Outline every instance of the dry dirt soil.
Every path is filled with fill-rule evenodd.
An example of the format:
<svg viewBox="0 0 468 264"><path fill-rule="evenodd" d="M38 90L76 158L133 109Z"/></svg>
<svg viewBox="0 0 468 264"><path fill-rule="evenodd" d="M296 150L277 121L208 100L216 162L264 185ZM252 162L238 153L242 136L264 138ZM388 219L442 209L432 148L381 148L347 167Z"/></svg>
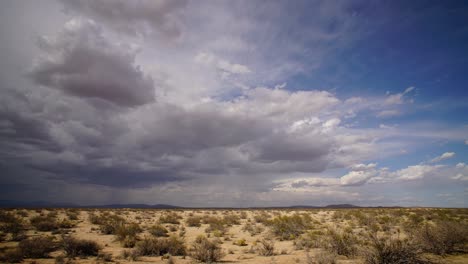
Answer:
<svg viewBox="0 0 468 264"><path fill-rule="evenodd" d="M463 236L467 235L468 209L388 208L361 209L307 209L237 210L205 209L162 210L144 209L0 209L0 262L5 263L15 260L7 255L16 252L23 257L22 263L199 263L194 257L193 249L195 244L206 238L219 248L216 252L221 254L220 263L371 263L368 256L376 251L376 241L398 241L402 247L411 247L410 251L416 252L422 258L437 263L468 263L468 258L466 238L458 238L454 246L434 254L421 232L430 231L440 237L433 238L433 243L443 243L455 237L451 232ZM145 240L156 239L154 226L168 230L159 239L177 238L185 248L185 253L174 256L150 256L137 252ZM69 256L62 246L65 237L95 241L100 248L98 256ZM22 240L30 240L39 237L50 237L54 247L41 258L32 258L19 249ZM446 226L442 225L437 229L439 223L450 223ZM272 246L269 251L263 247Z"/></svg>

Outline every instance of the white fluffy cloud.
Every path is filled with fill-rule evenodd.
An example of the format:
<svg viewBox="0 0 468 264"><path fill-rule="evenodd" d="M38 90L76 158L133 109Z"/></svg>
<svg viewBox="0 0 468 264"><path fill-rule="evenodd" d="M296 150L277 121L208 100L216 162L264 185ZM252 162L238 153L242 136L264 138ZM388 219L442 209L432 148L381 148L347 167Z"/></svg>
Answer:
<svg viewBox="0 0 468 264"><path fill-rule="evenodd" d="M444 160L451 158L455 156L455 153L453 152L446 152L441 155L432 159L430 162L432 163L436 163L441 161Z"/></svg>

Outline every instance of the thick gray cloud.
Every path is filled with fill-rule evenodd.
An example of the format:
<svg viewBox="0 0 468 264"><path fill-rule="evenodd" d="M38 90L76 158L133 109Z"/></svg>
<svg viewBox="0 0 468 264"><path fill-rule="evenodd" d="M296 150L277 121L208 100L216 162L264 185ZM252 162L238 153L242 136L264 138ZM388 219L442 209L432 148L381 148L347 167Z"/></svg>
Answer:
<svg viewBox="0 0 468 264"><path fill-rule="evenodd" d="M181 23L174 14L184 7L188 1L186 0L160 0L156 1L150 0L144 0L135 2L122 0L61 0L67 11L73 14L83 15L107 26L122 32L137 36L148 34L155 30L167 37L172 38L176 38L180 36L181 32Z"/></svg>
<svg viewBox="0 0 468 264"><path fill-rule="evenodd" d="M101 28L92 21L82 20L71 20L65 25L65 29L55 38L48 38L44 37L39 40L39 46L45 53L34 66L30 74L32 79L38 84L61 90L69 94L77 96L102 99L123 106L134 106L144 104L154 100L154 84L151 78L146 76L138 66L134 66L135 52L128 46L115 44L106 39Z"/></svg>

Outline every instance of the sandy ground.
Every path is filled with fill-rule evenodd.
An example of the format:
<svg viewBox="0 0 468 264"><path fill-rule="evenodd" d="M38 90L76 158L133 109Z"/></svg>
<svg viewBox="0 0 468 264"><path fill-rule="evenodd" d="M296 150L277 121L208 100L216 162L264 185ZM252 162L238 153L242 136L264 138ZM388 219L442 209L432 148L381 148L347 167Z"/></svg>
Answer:
<svg viewBox="0 0 468 264"><path fill-rule="evenodd" d="M271 233L269 228L262 225L265 229L260 233L252 236L250 233L242 230L243 226L248 223L255 224L254 216L260 214L264 210L170 210L182 217L179 224L163 224L168 230L172 227L178 229L168 234L180 236L180 229L185 228L184 240L189 247L199 235L208 235L205 231L208 225L203 223L200 227L188 227L184 221L190 216L198 216L202 217L209 216L222 217L227 214L232 214L241 216L241 212L245 212L246 217L240 219L240 224L228 227L227 232L219 238L222 242L221 247L226 255L222 259L221 263L311 263L320 253L326 250L322 248L313 248L307 251L303 250L297 250L294 245L294 240L287 240L281 241ZM89 220L90 211L99 214L105 211L124 217L127 222L137 223L145 230L137 236L141 238L152 236L147 231L149 227L158 223L160 217L168 212L168 210L152 210L118 209L99 210L95 209L85 210L79 209L78 220L74 221L77 225L69 230L72 237L96 241L102 248L102 252L111 254L113 263L169 263L160 257L141 257L136 261L130 261L121 258L122 252L129 249L124 248L114 235L105 235L100 232L98 225L91 224ZM334 218L335 210L267 210L266 212L272 217L280 215L307 214L311 216L317 230L333 227L351 228L355 233L364 228L341 218ZM274 238L275 256L261 256L252 249L263 238ZM442 263L468 263L468 253L436 258ZM56 263L55 257L63 254L62 250L50 253L50 258L40 259L26 259L21 263ZM362 257L353 257L337 256L337 263L363 263ZM31 227L26 233L27 237L53 235L59 240L61 236L47 232L40 232ZM50 212L46 209L38 210L23 210L27 212L24 221L41 214L45 215ZM0 244L0 252L17 246L18 242L9 241L6 236ZM99 260L95 257L88 257L83 259L75 259L70 263L103 263L103 260ZM173 256L174 263L197 263L191 257ZM56 217L57 220L68 219L64 209L55 209L59 212ZM235 245L234 242L244 238L247 245L243 246ZM396 232L400 227L392 225L388 232ZM212 232L209 236L213 238Z"/></svg>

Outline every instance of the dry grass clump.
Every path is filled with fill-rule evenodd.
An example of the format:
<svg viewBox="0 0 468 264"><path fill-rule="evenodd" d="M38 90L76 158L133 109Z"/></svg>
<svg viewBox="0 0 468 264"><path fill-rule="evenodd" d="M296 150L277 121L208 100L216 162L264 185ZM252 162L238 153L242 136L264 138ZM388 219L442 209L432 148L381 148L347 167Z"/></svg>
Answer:
<svg viewBox="0 0 468 264"><path fill-rule="evenodd" d="M137 256L162 256L166 254L175 255L186 255L186 248L185 243L181 238L173 236L166 238L151 238L147 237L137 243L134 250Z"/></svg>
<svg viewBox="0 0 468 264"><path fill-rule="evenodd" d="M203 236L199 236L194 242L190 250L190 256L196 260L206 263L211 263L216 262L222 259L225 255L218 243L215 241L211 241Z"/></svg>
<svg viewBox="0 0 468 264"><path fill-rule="evenodd" d="M91 240L87 240L79 239L71 237L64 237L62 243L63 250L65 251L67 257L71 257L71 258L75 257L98 256L99 252L101 248L99 244L96 242Z"/></svg>
<svg viewBox="0 0 468 264"><path fill-rule="evenodd" d="M51 252L57 249L57 244L54 242L52 237L44 237L40 236L38 237L30 238L19 242L18 247L23 257L28 258L47 258Z"/></svg>
<svg viewBox="0 0 468 264"><path fill-rule="evenodd" d="M264 256L271 256L275 255L275 245L273 240L263 239L257 244L257 251L259 255Z"/></svg>
<svg viewBox="0 0 468 264"><path fill-rule="evenodd" d="M467 224L451 221L445 221L432 224L426 223L425 225L417 229L414 233L415 241L421 246L424 251L439 255L450 254L459 251L466 251L465 247L468 242L468 226Z"/></svg>

